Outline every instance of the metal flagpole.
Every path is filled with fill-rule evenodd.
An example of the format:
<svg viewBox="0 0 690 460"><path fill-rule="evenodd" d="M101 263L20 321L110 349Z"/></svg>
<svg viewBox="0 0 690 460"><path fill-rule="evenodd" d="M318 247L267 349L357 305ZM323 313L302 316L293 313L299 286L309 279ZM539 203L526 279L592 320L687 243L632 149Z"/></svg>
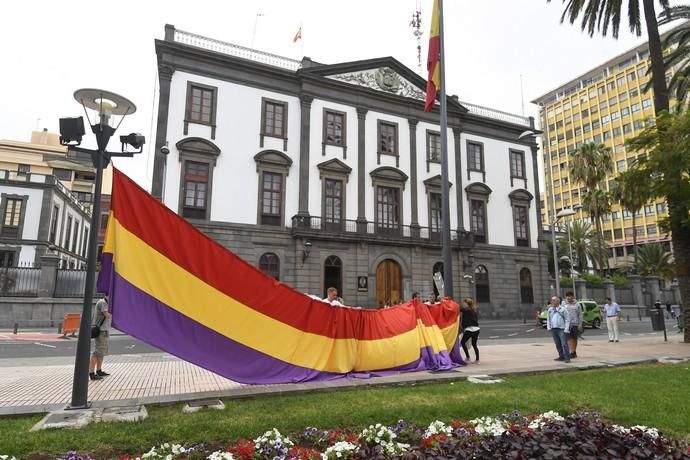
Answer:
<svg viewBox="0 0 690 460"><path fill-rule="evenodd" d="M439 58L440 72L440 125L442 184L442 254L444 274L444 295L448 297L453 297L452 253L451 247L450 226L449 180L448 165L447 112L447 106L445 84L444 34L443 7L443 0L438 0L439 12L439 26L440 54Z"/></svg>

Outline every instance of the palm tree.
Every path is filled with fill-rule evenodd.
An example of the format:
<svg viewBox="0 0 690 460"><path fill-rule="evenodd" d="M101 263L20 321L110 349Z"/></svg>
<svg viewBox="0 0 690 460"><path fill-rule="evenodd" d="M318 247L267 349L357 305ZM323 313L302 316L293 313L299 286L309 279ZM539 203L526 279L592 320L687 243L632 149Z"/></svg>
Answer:
<svg viewBox="0 0 690 460"><path fill-rule="evenodd" d="M627 14L630 31L639 36L641 35L641 14L643 14L647 31L651 64L651 74L655 108L657 113L669 109L669 102L668 91L665 79L663 52L658 26L655 8L657 1L664 11L669 11L669 0L627 0ZM567 20L572 24L582 15L581 28L593 36L596 30L600 30L604 37L611 26L613 38L618 38L618 34L623 11L623 0L562 0L566 5L560 22Z"/></svg>
<svg viewBox="0 0 690 460"><path fill-rule="evenodd" d="M690 89L690 22L686 22L668 34L663 42L663 49L672 50L665 58L664 61L665 70L672 70L675 66L677 68L668 84L668 91L678 102L678 108L682 107ZM690 6L685 5L673 7L664 11L659 16L659 25L663 25L678 19L690 20Z"/></svg>
<svg viewBox="0 0 690 460"><path fill-rule="evenodd" d="M615 180L613 184L612 197L620 203L621 207L625 209L632 214L633 239L634 257L634 265L637 265L638 255L636 221L636 214L650 199L648 188L644 186L644 181L649 180L649 178L642 175L639 170L631 169L620 174Z"/></svg>
<svg viewBox="0 0 690 460"><path fill-rule="evenodd" d="M595 225L597 232L601 235L601 227L600 216L610 210L610 203L608 199L608 195L605 191L597 189L597 185L604 181L608 174L613 171L613 161L610 148L602 144L588 143L579 147L570 158L570 173L571 179L584 184L587 190L582 197L583 208L590 214Z"/></svg>
<svg viewBox="0 0 690 460"><path fill-rule="evenodd" d="M640 275L645 276L652 274L656 274L661 278L667 280L672 279L675 275L675 269L671 252L666 251L661 243L649 243L651 244L642 245L639 249L638 257L635 266Z"/></svg>
<svg viewBox="0 0 690 460"><path fill-rule="evenodd" d="M590 223L578 220L575 220L565 224L570 226L570 241L574 258L573 265L580 273L585 272L591 263L594 268L601 268L605 266L608 258L608 249L606 244L599 234L593 229ZM569 255L568 238L562 238L559 243L561 252Z"/></svg>

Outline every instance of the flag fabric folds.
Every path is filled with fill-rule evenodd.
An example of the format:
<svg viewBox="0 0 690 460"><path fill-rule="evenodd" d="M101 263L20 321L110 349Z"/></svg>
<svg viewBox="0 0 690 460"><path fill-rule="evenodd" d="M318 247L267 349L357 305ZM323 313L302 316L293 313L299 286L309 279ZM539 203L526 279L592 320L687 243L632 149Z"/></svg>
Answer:
<svg viewBox="0 0 690 460"><path fill-rule="evenodd" d="M300 25L300 27L295 35L293 39L293 43L295 43L302 38L302 28Z"/></svg>
<svg viewBox="0 0 690 460"><path fill-rule="evenodd" d="M163 205L118 170L114 170L111 206L98 281L99 292L108 292L114 327L165 351L235 381L252 384L281 383L336 379L348 376L365 377L393 372L429 369L444 370L463 364L458 348L459 306L450 299L432 307L416 302L384 310L371 310L332 306L293 289L266 275L207 236Z"/></svg>
<svg viewBox="0 0 690 460"><path fill-rule="evenodd" d="M427 112L431 111L434 105L441 82L440 41L440 15L438 0L434 0L433 7L427 61L428 78L426 91L425 110Z"/></svg>

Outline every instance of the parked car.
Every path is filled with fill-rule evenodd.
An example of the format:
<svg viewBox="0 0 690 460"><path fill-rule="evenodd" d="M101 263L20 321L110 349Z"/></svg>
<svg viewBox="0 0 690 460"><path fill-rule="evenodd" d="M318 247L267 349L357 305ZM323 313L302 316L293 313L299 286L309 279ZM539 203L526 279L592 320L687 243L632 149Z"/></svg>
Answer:
<svg viewBox="0 0 690 460"><path fill-rule="evenodd" d="M601 309L595 300L579 300L583 317L583 327L600 328L602 322L601 317ZM542 310L539 319L542 327L546 328L547 317L548 313L548 306Z"/></svg>

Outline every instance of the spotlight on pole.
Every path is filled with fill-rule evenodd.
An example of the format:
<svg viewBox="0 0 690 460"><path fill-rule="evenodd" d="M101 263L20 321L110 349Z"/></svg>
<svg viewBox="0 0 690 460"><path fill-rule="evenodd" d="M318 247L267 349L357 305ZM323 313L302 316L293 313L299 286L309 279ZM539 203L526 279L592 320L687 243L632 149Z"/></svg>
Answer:
<svg viewBox="0 0 690 460"><path fill-rule="evenodd" d="M60 141L62 145L68 146L68 150L89 154L96 170L93 209L91 214L84 299L75 359L72 396L68 409L84 409L91 406L88 400L89 360L92 307L95 285L98 234L97 230L101 211L101 194L103 171L112 157L131 157L135 153L139 153L145 141L144 137L136 133L121 137L126 138L126 143L138 149L138 152L124 152L124 140L122 152L110 152L106 150L109 140L127 115L133 114L137 107L128 99L108 91L89 88L77 90L73 96L82 106L96 139L98 148L94 150L78 147L84 132L83 117L60 119L61 136ZM113 126L110 123L112 116L121 116L117 125ZM86 109L90 109L96 113L93 124Z"/></svg>

